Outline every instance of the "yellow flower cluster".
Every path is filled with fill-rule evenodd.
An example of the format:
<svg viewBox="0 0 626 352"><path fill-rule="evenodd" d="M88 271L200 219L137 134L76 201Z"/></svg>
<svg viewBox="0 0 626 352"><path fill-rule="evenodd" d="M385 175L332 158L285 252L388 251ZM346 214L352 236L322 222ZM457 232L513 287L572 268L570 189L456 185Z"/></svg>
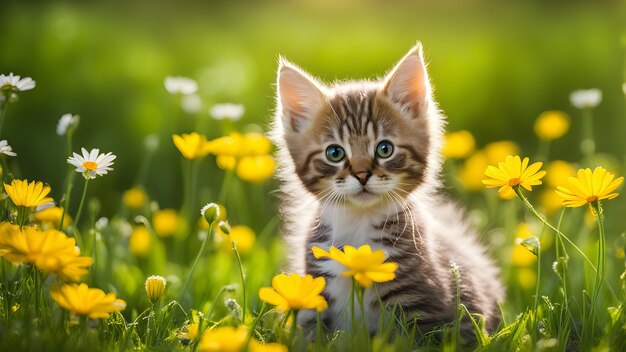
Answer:
<svg viewBox="0 0 626 352"><path fill-rule="evenodd" d="M623 183L624 177L615 178L614 174L601 167L596 167L593 171L588 168L578 170L577 177L567 177L567 185L557 185L555 192L565 207L578 207L588 204L593 204L602 200L608 200L616 198L619 194L613 192ZM511 193L514 188L522 187L531 192L533 186L542 184L541 178L546 175L546 171L540 170L542 163L536 162L529 166L529 158L521 159L518 155L513 156L508 155L503 162L499 162L498 167L488 166L484 173L488 178L482 181L485 186L489 188L500 187L499 193ZM561 180L572 171L565 165L559 163L555 168L555 175L550 177L552 184Z"/></svg>
<svg viewBox="0 0 626 352"><path fill-rule="evenodd" d="M173 135L174 143L184 157L191 160L202 158L209 154L215 155L217 166L226 170L234 170L239 178L251 183L261 182L273 176L276 165L275 161L270 154L272 144L266 137L261 134L252 132L242 135L238 133L234 133L208 141L204 135L194 132L190 134Z"/></svg>
<svg viewBox="0 0 626 352"><path fill-rule="evenodd" d="M211 141L211 152L216 155L218 167L227 170L235 170L236 174L243 180L250 182L260 182L272 177L276 165L274 160L270 154L271 148L271 142L264 136L255 132L242 135L238 133L232 133L227 136L221 137Z"/></svg>
<svg viewBox="0 0 626 352"><path fill-rule="evenodd" d="M35 228L26 226L20 230L18 226L7 223L0 223L0 256L11 262L18 264L34 264L38 269L47 274L55 273L62 281L78 281L88 272L87 268L92 264L93 260L89 257L80 256L80 252L74 239L68 237L62 232L51 229L42 231Z"/></svg>

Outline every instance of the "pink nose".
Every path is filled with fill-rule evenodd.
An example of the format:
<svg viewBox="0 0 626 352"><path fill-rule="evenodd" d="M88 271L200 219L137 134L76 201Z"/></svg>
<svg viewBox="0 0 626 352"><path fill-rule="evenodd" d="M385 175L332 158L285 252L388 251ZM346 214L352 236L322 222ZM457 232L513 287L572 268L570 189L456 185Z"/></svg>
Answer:
<svg viewBox="0 0 626 352"><path fill-rule="evenodd" d="M354 174L354 176L358 179L361 184L361 185L365 185L369 178L370 178L371 174L370 172L359 172Z"/></svg>

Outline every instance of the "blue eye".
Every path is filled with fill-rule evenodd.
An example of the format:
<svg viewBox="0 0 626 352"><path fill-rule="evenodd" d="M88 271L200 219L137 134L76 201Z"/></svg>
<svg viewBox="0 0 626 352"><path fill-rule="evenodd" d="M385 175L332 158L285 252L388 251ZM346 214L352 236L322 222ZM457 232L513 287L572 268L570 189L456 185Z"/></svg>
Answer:
<svg viewBox="0 0 626 352"><path fill-rule="evenodd" d="M337 145L330 145L326 150L326 155L328 159L329 160L333 162L338 162L342 161L345 157L345 152L343 148L341 146Z"/></svg>
<svg viewBox="0 0 626 352"><path fill-rule="evenodd" d="M388 158L392 155L393 151L394 148L392 143L388 141L384 140L386 141L381 141L376 148L376 155L381 158Z"/></svg>

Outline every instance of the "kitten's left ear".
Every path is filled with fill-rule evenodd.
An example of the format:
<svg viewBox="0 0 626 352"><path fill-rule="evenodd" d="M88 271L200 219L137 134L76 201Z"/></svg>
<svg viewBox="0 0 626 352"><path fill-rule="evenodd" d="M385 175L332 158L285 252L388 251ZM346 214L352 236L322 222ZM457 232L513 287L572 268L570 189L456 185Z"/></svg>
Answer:
<svg viewBox="0 0 626 352"><path fill-rule="evenodd" d="M385 79L382 92L393 101L408 108L415 118L420 116L421 111L426 108L430 99L430 85L423 57L423 52L421 43L417 43L399 62Z"/></svg>

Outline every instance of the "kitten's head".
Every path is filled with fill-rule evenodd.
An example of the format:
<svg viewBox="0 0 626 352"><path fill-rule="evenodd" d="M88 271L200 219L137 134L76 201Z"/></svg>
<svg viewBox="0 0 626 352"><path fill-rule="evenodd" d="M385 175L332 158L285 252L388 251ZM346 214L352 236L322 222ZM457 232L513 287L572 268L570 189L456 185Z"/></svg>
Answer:
<svg viewBox="0 0 626 352"><path fill-rule="evenodd" d="M295 172L304 187L322 201L340 202L359 207L371 207L381 202L400 201L417 189L430 190L437 186L437 174L440 168L439 150L440 146L442 119L431 96L431 89L419 43L400 61L384 79L375 82L367 81L341 83L330 86L323 85L292 64L282 59L278 71L278 105L275 126L275 136L288 159L283 162L291 164L286 172Z"/></svg>

